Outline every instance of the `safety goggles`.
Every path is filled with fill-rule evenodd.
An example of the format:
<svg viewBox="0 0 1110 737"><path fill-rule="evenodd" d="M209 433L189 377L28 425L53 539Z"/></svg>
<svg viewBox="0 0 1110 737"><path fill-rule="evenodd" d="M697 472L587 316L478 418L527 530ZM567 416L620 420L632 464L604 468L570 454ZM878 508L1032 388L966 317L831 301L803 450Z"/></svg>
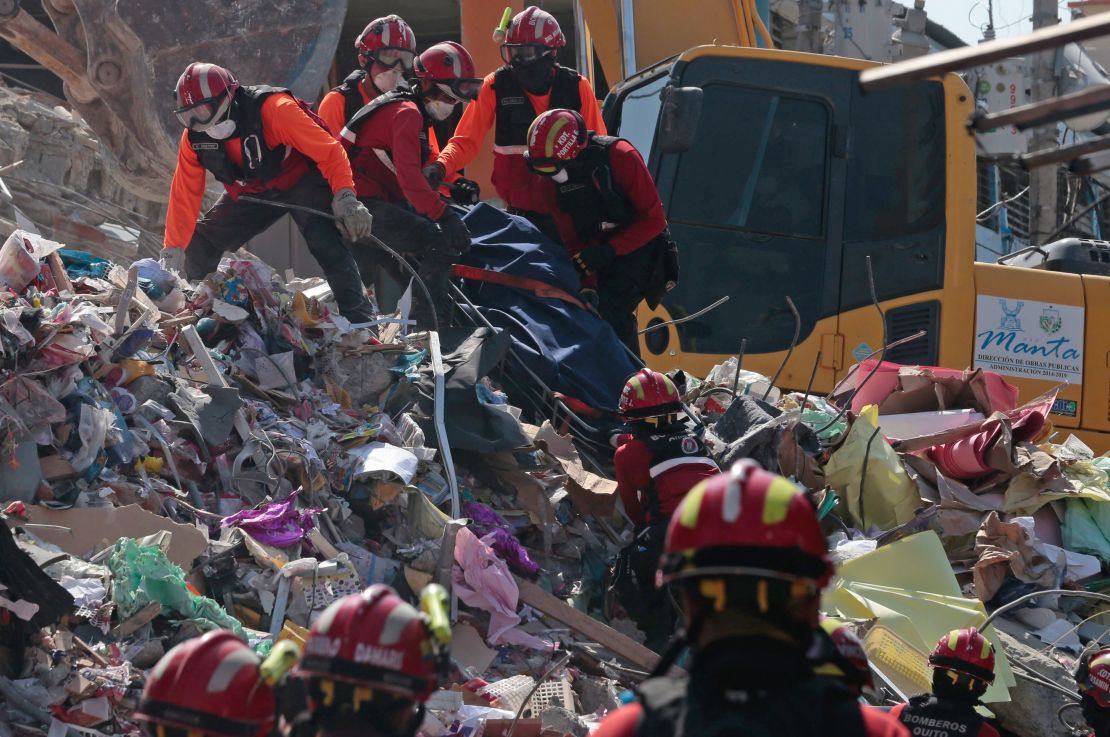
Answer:
<svg viewBox="0 0 1110 737"><path fill-rule="evenodd" d="M199 131L211 125L226 112L231 102L226 91L220 95L205 99L191 105L175 109L174 113L181 124L190 130Z"/></svg>
<svg viewBox="0 0 1110 737"><path fill-rule="evenodd" d="M548 47L537 44L503 44L500 48L502 60L507 64L517 64L528 65L536 62L545 56L553 54L553 50Z"/></svg>
<svg viewBox="0 0 1110 737"><path fill-rule="evenodd" d="M475 100L478 96L483 80L470 78L460 78L462 79L442 80L436 80L435 85L442 93L451 97L454 101L459 102Z"/></svg>
<svg viewBox="0 0 1110 737"><path fill-rule="evenodd" d="M552 157L538 158L530 156L529 152L524 152L523 156L530 171L538 175L550 177L558 173L567 163L566 161Z"/></svg>
<svg viewBox="0 0 1110 737"><path fill-rule="evenodd" d="M385 48L377 49L368 54L364 54L368 59L378 64L387 68L393 68L400 67L407 71L413 70L416 54L408 49L389 47Z"/></svg>

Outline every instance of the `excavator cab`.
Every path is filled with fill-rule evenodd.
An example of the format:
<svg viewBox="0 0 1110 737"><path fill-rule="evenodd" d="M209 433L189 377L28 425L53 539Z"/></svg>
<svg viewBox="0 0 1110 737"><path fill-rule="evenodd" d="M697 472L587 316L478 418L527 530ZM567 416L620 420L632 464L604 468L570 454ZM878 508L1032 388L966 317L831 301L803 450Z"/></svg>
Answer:
<svg viewBox="0 0 1110 737"><path fill-rule="evenodd" d="M641 328L691 315L726 295L728 303L696 319L644 333L642 350L650 365L662 371L680 367L698 376L738 352L746 339L745 367L772 376L789 353L779 384L804 390L816 364L813 390L827 392L854 362L887 344L924 329L926 336L889 352L888 360L934 365L967 353L974 300L970 270L974 246L974 151L962 127L972 104L965 84L955 75L870 94L861 93L857 78L866 61L752 48L701 45L618 84L606 100L604 112L610 132L630 140L648 159L680 251L682 279L655 312L641 306ZM886 312L882 322L874 309L869 258L875 295ZM685 117L696 117L696 135L689 135Z"/></svg>

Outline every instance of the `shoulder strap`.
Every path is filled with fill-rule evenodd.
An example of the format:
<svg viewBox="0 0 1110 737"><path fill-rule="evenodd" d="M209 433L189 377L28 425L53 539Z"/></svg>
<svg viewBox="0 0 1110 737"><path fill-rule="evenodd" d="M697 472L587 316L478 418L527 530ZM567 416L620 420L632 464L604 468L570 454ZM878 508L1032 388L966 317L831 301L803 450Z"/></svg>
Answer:
<svg viewBox="0 0 1110 737"><path fill-rule="evenodd" d="M360 129L380 110L387 105L397 102L406 100L418 103L418 99L415 93L410 90L397 89L378 96L362 107L354 115L350 117L341 133L342 138L354 144Z"/></svg>
<svg viewBox="0 0 1110 737"><path fill-rule="evenodd" d="M552 87L551 108L564 108L581 112L582 102L580 86L581 75L575 70L558 65Z"/></svg>
<svg viewBox="0 0 1110 737"><path fill-rule="evenodd" d="M367 72L363 69L357 69L347 76L334 90L340 93L344 99L344 122L348 121L363 107L363 97L360 89L362 81L366 78Z"/></svg>

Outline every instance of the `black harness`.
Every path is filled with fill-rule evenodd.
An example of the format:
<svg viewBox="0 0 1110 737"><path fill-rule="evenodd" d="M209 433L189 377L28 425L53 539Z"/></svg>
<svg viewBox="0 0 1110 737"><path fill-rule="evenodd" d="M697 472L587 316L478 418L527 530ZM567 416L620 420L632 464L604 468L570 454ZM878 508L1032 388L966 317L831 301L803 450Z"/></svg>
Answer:
<svg viewBox="0 0 1110 737"><path fill-rule="evenodd" d="M423 122L419 136L421 153L421 162L426 162L432 154L427 133L429 121L418 94L410 89L399 89L381 94L365 105L349 118L341 136L352 144L347 155L353 164L365 150L355 145L360 130L376 113L386 106L397 102L410 101L416 104L423 117ZM386 158L384 162L392 171L392 157L388 152L380 151ZM372 149L376 154L381 150Z"/></svg>
<svg viewBox="0 0 1110 737"><path fill-rule="evenodd" d="M225 147L226 141L212 138L203 132L188 131L188 140L201 165L225 185L258 181L270 181L282 172L282 164L289 152L285 145L272 149L266 146L260 109L267 98L278 93L288 93L289 89L264 86L241 86L237 92L233 103L236 107L236 131L235 136L239 138L242 157L242 166L236 166L227 154ZM302 107L307 107L304 103L298 100Z"/></svg>
<svg viewBox="0 0 1110 737"><path fill-rule="evenodd" d="M859 706L846 689L811 677L785 688L727 691L705 694L706 689L688 688L688 678L661 677L644 681L637 689L643 711L635 730L634 737L861 737L867 734Z"/></svg>
<svg viewBox="0 0 1110 737"><path fill-rule="evenodd" d="M526 146L528 129L537 116L536 112L523 87L507 65L495 71L493 85L496 102L496 116L494 145L500 147ZM580 76L576 71L557 65L552 85L549 109L561 108L580 111L582 106L580 91Z"/></svg>
<svg viewBox="0 0 1110 737"><path fill-rule="evenodd" d="M977 737L984 719L971 705L938 700L934 695L925 694L912 697L901 712L900 719L914 737Z"/></svg>
<svg viewBox="0 0 1110 737"><path fill-rule="evenodd" d="M362 93L360 87L368 73L363 69L357 69L347 76L342 83L333 89L341 94L344 99L344 121L350 121L364 105Z"/></svg>

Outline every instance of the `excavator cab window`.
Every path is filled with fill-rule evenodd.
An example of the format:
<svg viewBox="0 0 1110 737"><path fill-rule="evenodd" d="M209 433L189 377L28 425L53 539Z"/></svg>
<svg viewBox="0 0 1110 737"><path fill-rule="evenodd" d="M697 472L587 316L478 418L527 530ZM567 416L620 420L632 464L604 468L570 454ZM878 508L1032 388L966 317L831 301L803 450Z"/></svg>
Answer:
<svg viewBox="0 0 1110 737"><path fill-rule="evenodd" d="M628 141L648 160L653 149L661 105L660 95L668 80L667 74L662 74L630 89L620 97L620 118L612 132Z"/></svg>

